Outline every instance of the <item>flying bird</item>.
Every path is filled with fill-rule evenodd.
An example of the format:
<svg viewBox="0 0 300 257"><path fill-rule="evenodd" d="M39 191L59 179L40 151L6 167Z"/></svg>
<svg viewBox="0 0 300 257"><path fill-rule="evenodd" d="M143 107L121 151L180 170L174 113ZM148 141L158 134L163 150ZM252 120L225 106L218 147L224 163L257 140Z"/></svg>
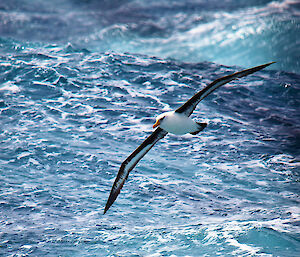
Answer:
<svg viewBox="0 0 300 257"><path fill-rule="evenodd" d="M228 75L217 79L208 85L203 89L197 93L179 108L174 111L164 113L156 117L156 123L152 127L157 129L122 163L113 185L104 210L104 215L114 202L119 194L130 172L144 156L159 140L163 138L169 133L180 135L189 133L195 135L204 129L208 125L205 123L199 123L194 121L190 117L199 102L219 87L233 80L249 75L262 69L274 63L273 62L258 66Z"/></svg>

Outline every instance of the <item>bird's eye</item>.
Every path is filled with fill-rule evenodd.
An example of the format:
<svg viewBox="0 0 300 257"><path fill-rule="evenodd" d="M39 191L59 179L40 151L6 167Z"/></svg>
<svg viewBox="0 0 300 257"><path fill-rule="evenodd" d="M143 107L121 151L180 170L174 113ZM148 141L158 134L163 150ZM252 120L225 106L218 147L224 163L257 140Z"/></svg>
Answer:
<svg viewBox="0 0 300 257"><path fill-rule="evenodd" d="M161 118L160 117L159 121L164 121L162 120L166 117L165 116Z"/></svg>

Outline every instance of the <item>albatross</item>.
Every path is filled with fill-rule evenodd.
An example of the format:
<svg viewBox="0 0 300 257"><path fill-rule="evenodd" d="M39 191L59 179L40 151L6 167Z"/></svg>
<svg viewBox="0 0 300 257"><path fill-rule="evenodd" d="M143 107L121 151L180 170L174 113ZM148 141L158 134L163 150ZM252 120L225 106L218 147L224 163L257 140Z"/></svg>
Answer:
<svg viewBox="0 0 300 257"><path fill-rule="evenodd" d="M193 112L200 101L210 94L219 87L236 79L249 75L262 69L274 63L273 62L261 65L240 71L217 79L197 93L181 106L174 111L164 113L157 116L155 124L153 126L155 130L121 165L118 173L113 185L104 210L104 215L110 207L115 201L128 177L130 172L145 155L159 140L163 138L169 133L177 135L183 135L188 133L195 135L202 131L207 125L206 123L202 123L196 122L189 117Z"/></svg>

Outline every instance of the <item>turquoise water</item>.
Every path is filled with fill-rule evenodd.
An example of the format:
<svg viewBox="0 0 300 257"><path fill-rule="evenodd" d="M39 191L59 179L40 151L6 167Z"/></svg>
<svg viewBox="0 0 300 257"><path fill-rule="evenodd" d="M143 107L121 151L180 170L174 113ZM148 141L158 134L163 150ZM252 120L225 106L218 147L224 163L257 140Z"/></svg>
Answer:
<svg viewBox="0 0 300 257"><path fill-rule="evenodd" d="M0 182L0 256L296 256L300 252L299 221L299 157L300 153L299 74L299 3L293 2L249 1L245 3L227 1L223 3L199 1L169 1L162 3L151 1L54 1L50 3L36 0L29 5L26 1L5 1L0 3ZM209 124L198 136L166 136L146 155L132 172L116 202L106 214L102 214L110 190L121 163L151 133L154 117L162 112L174 109L211 81L223 75L271 61L278 61L275 65L239 81L235 81L219 89L200 103L193 115L194 119Z"/></svg>

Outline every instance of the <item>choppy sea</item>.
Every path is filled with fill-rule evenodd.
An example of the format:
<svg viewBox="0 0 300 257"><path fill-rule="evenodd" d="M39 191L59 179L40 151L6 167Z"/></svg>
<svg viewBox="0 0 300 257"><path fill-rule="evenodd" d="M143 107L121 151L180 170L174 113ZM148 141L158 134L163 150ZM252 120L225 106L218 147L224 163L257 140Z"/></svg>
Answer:
<svg viewBox="0 0 300 257"><path fill-rule="evenodd" d="M55 0L51 1L1 0L0 5L0 256L257 256L272 256L295 257L300 255L300 1L291 0L277 1L260 0L242 1L235 0L221 1L187 0L183 1L125 0L103 1ZM168 135L148 153L131 173L117 200L108 212L103 216L104 206L121 163L151 134L155 116L178 107L206 85L219 77L271 61L277 62L266 69L222 87L201 102L192 117L199 122L208 122L207 128L196 136L188 135L182 136Z"/></svg>

